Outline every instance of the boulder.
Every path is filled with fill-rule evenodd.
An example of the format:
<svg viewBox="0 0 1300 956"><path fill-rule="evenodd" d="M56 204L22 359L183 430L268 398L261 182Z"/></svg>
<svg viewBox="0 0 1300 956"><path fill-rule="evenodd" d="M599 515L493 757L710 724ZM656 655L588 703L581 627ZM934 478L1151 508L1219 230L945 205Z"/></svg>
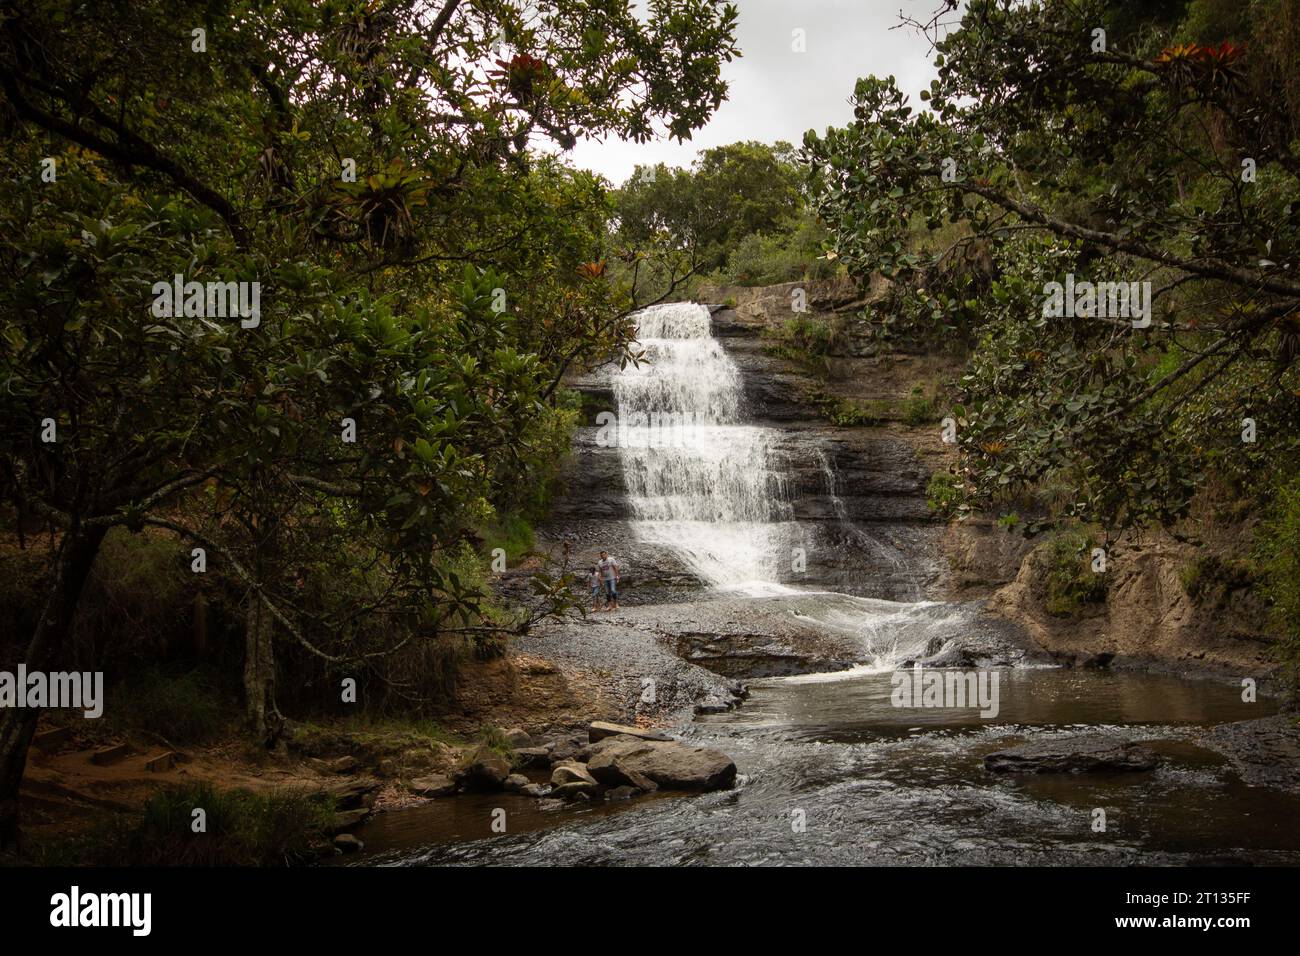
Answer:
<svg viewBox="0 0 1300 956"><path fill-rule="evenodd" d="M1033 742L987 755L984 762L986 769L993 772L1053 773L1111 771L1150 771L1158 765L1158 756L1150 749L1128 741L1099 736L1086 736Z"/></svg>
<svg viewBox="0 0 1300 956"><path fill-rule="evenodd" d="M503 735L512 748L528 747L532 745L533 741L531 735L521 728L516 727L502 730Z"/></svg>
<svg viewBox="0 0 1300 956"><path fill-rule="evenodd" d="M429 749L416 747L408 749L402 752L399 759L399 766L409 769L428 769L435 763L433 752Z"/></svg>
<svg viewBox="0 0 1300 956"><path fill-rule="evenodd" d="M435 774L413 779L406 784L406 789L417 796L432 798L448 795L454 792L456 788L456 783L451 777L440 774Z"/></svg>
<svg viewBox="0 0 1300 956"><path fill-rule="evenodd" d="M526 769L548 767L551 761L551 750L547 747L522 747L515 750L513 754L513 763L515 767Z"/></svg>
<svg viewBox="0 0 1300 956"><path fill-rule="evenodd" d="M371 809L364 807L335 813L328 827L329 833L337 833L351 828L359 824L371 814Z"/></svg>
<svg viewBox="0 0 1300 956"><path fill-rule="evenodd" d="M736 775L736 766L729 757L717 750L689 745L676 741L652 741L624 735L604 739L592 745L587 770L598 780L607 780L613 785L634 785L632 779L646 778L661 788L673 790L712 790L728 788L733 785Z"/></svg>
<svg viewBox="0 0 1300 956"><path fill-rule="evenodd" d="M469 789L491 790L500 789L511 772L510 763L505 757L485 745L480 745L456 771L454 775L457 781Z"/></svg>
<svg viewBox="0 0 1300 956"><path fill-rule="evenodd" d="M522 792L531 782L525 775L511 773L504 782L504 789L513 792Z"/></svg>
<svg viewBox="0 0 1300 956"><path fill-rule="evenodd" d="M359 766L359 762L356 757L345 755L326 762L330 772L337 774L350 774L357 770Z"/></svg>
<svg viewBox="0 0 1300 956"><path fill-rule="evenodd" d="M602 721L594 721L589 725L588 734L590 742L594 743L612 736L622 735L647 740L666 741L672 739L663 734L631 726Z"/></svg>
<svg viewBox="0 0 1300 956"><path fill-rule="evenodd" d="M630 759L611 753L596 753L586 767L588 772L600 783L607 787L630 787L643 791L652 791L659 788L656 782L638 770Z"/></svg>
<svg viewBox="0 0 1300 956"><path fill-rule="evenodd" d="M340 810L349 810L364 806L373 805L374 792L379 785L373 781L353 779L339 782L324 788L322 792L326 793L333 797L335 807Z"/></svg>
<svg viewBox="0 0 1300 956"><path fill-rule="evenodd" d="M593 789L598 785L597 781L583 765L575 761L566 761L553 768L551 779L552 786L559 788L575 782L589 785Z"/></svg>
<svg viewBox="0 0 1300 956"><path fill-rule="evenodd" d="M589 800L592 793L597 790L597 784L576 781L554 788L550 794L563 800Z"/></svg>
<svg viewBox="0 0 1300 956"><path fill-rule="evenodd" d="M530 783L521 789L521 793L527 796L538 798L543 798L548 796L550 792L550 788L544 784Z"/></svg>
<svg viewBox="0 0 1300 956"><path fill-rule="evenodd" d="M552 766L565 761L586 759L587 743L581 736L571 736L557 739L549 752L549 759Z"/></svg>
<svg viewBox="0 0 1300 956"><path fill-rule="evenodd" d="M333 845L336 849L345 854L355 853L364 849L364 843L352 834L338 834L333 839Z"/></svg>

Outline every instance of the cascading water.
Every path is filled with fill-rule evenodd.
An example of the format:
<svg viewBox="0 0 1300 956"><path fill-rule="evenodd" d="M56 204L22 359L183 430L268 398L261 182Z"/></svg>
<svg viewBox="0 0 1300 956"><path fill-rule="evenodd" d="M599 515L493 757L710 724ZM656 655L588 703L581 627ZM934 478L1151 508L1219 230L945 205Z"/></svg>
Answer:
<svg viewBox="0 0 1300 956"><path fill-rule="evenodd" d="M791 508L782 477L772 464L772 430L740 423L742 389L740 371L711 335L708 309L690 303L653 306L637 314L638 336L646 361L625 367L612 381L618 409L617 443L634 520L632 528L641 540L675 549L698 575L711 584L757 594L785 590L778 585L779 563L790 554Z"/></svg>
<svg viewBox="0 0 1300 956"><path fill-rule="evenodd" d="M826 591L797 590L780 582L790 567L793 546L807 543L802 527L795 521L787 485L772 451L777 436L771 428L742 423L742 383L740 370L711 334L709 310L699 304L683 303L650 307L637 314L638 338L646 360L616 372L612 386L618 410L616 425L606 425L605 443L617 443L636 535L641 541L674 550L704 581L743 596L783 598L785 614L859 639L865 668L881 671L951 638L967 624L970 614L964 606L922 601L907 603L862 598ZM835 491L834 474L825 455L819 452L834 510L842 524L852 525ZM898 561L872 537L852 528L856 545Z"/></svg>

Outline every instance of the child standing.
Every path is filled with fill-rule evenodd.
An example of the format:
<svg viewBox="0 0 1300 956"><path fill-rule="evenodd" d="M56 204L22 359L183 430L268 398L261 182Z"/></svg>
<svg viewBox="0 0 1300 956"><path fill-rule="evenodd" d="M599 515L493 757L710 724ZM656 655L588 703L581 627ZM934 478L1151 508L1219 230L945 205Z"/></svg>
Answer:
<svg viewBox="0 0 1300 956"><path fill-rule="evenodd" d="M599 565L593 565L589 574L589 582L591 590L591 596L592 612L600 611L599 604L602 587L601 577Z"/></svg>

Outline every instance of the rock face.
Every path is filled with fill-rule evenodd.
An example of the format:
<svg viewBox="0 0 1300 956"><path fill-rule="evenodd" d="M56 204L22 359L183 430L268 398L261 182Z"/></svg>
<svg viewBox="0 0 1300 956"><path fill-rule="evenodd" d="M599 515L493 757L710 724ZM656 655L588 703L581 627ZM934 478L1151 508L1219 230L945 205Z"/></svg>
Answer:
<svg viewBox="0 0 1300 956"><path fill-rule="evenodd" d="M458 782L468 789L500 789L511 772L510 763L507 759L486 746L480 746L456 772L455 776Z"/></svg>
<svg viewBox="0 0 1300 956"><path fill-rule="evenodd" d="M1147 771L1154 769L1158 763L1158 756L1147 748L1131 742L1098 736L1090 736L1035 742L987 755L984 762L987 770L998 773L1011 772L1040 773Z"/></svg>
<svg viewBox="0 0 1300 956"><path fill-rule="evenodd" d="M808 309L817 312L846 308L861 303L862 295L853 280L843 277L826 280L792 282L768 286L702 285L698 293L703 301L713 303L729 303L731 308L710 308L715 315L714 332L717 336L753 335L760 329L777 324L779 317L790 317L792 296L795 290L803 291ZM874 278L873 285L879 285Z"/></svg>
<svg viewBox="0 0 1300 956"><path fill-rule="evenodd" d="M1208 667L1228 674L1269 672L1276 663L1270 657L1271 627L1265 602L1251 587L1229 584L1208 598L1192 599L1181 577L1195 563L1218 554L1190 541L1179 541L1166 531L1127 532L1108 548L1107 590L1105 603L1085 606L1076 616L1058 617L1048 611L1047 598L1052 570L1047 541L1040 538L1017 565L1015 579L995 592L987 602L988 611L1022 625L1031 638L1061 663L1077 667L1105 653L1119 660L1154 661L1197 670ZM1226 553L1249 547L1250 533L1244 525L1216 529L1214 537L1231 542Z"/></svg>
<svg viewBox="0 0 1300 956"><path fill-rule="evenodd" d="M587 769L592 777L612 787L627 785L640 786L636 781L645 779L664 789L677 790L712 790L729 788L734 782L737 770L734 762L723 753L707 748L692 746L675 741L649 741L623 735L603 739L592 745Z"/></svg>
<svg viewBox="0 0 1300 956"><path fill-rule="evenodd" d="M831 383L799 362L774 352L771 333L783 330L791 318L791 294L804 293L812 320L840 323L862 303L862 293L851 280L833 279L757 288L715 287L700 293L707 301L731 303L731 307L709 306L712 335L741 373L745 422L772 428L772 470L780 476L781 498L801 528L801 547L818 558L798 570L781 571L781 582L893 600L916 600L942 570L931 554L942 528L927 505L926 486L935 465L901 425L903 399L945 370L919 356L863 356L853 343L862 337L846 334L837 339L853 371ZM628 498L620 450L597 441L596 412L616 410L609 366L565 381L584 396L584 422L574 435L572 465L564 470L565 493L553 505L551 526L574 538L580 548L594 521L594 542L611 544L633 573L624 577L629 596L656 602L701 583L679 556L621 533L634 514ZM872 426L840 427L829 422L824 406L844 397L873 410ZM940 439L936 421L921 444L936 446L938 459L952 456ZM773 661L771 674L786 673L784 661ZM839 395L840 386L870 393Z"/></svg>

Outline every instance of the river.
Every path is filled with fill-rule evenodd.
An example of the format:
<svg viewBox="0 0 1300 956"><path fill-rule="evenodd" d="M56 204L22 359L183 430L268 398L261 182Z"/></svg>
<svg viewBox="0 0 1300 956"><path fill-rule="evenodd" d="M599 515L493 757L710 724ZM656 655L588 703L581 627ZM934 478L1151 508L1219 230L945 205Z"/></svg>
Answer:
<svg viewBox="0 0 1300 956"><path fill-rule="evenodd" d="M812 528L794 519L773 427L746 421L740 372L710 332L709 312L697 305L655 307L639 315L639 337L649 361L614 374L613 391L618 407L617 443L636 541L678 553L704 587L702 598L735 602L821 630L846 649L852 668L749 681L750 697L736 710L697 717L673 734L729 753L741 771L735 790L698 796L658 795L625 802L567 805L510 794L472 794L377 816L358 833L368 847L362 863L404 865L477 864L826 864L830 865L1101 864L1216 862L1300 863L1299 799L1242 783L1221 757L1197 742L1211 725L1271 714L1268 703L1244 703L1234 685L1137 672L1060 669L1024 657L982 633L978 648L985 672L998 675L998 713L990 719L969 708L900 709L891 700L891 676L900 666L921 659L938 661L974 641L979 607L925 599L921 568L927 558L859 529L855 533L875 566L890 566L892 580L913 581L907 602L872 597L869 579L851 596L800 584L801 565L823 545ZM985 754L1020 743L1085 732L1144 741L1163 758L1155 772L1046 775L994 775L983 768ZM507 833L491 831L496 809L505 809Z"/></svg>

